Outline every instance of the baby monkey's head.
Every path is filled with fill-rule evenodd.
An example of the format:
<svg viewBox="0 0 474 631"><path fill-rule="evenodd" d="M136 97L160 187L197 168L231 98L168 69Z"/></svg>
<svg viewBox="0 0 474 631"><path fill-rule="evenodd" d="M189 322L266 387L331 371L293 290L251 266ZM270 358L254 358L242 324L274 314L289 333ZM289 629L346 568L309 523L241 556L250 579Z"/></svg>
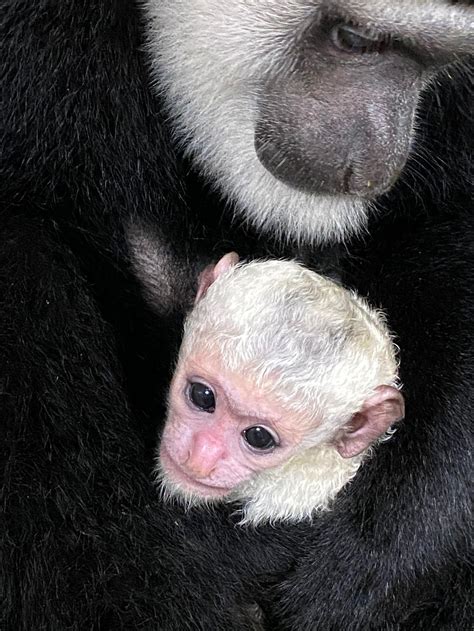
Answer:
<svg viewBox="0 0 474 631"><path fill-rule="evenodd" d="M176 370L170 389L168 415L160 447L159 469L166 494L188 500L248 499L259 487L263 473L290 475L294 467L307 467L308 462L323 451L337 462L356 458L352 474L361 462L361 455L404 414L403 399L397 387L397 364L395 348L382 315L353 293L293 261L270 260L239 264L237 255L231 252L201 274L194 308L187 318Z"/></svg>

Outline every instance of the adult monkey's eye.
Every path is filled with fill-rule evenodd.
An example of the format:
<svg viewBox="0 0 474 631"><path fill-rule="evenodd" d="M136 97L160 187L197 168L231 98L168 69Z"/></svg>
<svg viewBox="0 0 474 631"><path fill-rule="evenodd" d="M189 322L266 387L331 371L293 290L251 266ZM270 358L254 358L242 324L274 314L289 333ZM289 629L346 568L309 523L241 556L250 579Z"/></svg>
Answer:
<svg viewBox="0 0 474 631"><path fill-rule="evenodd" d="M189 398L194 406L204 411L211 413L215 411L215 397L211 388L205 384L198 382L191 382L189 389Z"/></svg>
<svg viewBox="0 0 474 631"><path fill-rule="evenodd" d="M267 451L277 446L277 442L269 431L263 427L259 426L254 426L244 430L242 433L245 441L253 448L258 450Z"/></svg>
<svg viewBox="0 0 474 631"><path fill-rule="evenodd" d="M343 51L356 54L379 53L384 51L388 45L388 40L383 34L375 34L358 27L342 23L334 25L330 32L330 37L334 46Z"/></svg>

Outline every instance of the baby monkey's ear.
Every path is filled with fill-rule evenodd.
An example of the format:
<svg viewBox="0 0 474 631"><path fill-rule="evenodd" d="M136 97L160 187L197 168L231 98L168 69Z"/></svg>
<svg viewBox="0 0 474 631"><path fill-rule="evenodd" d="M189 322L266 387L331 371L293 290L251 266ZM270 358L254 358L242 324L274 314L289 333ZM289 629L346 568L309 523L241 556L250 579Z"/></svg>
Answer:
<svg viewBox="0 0 474 631"><path fill-rule="evenodd" d="M342 457L349 458L357 455L364 451L375 441L379 438L395 423L403 419L405 411L404 398L398 389L392 386L383 385L378 387L373 395L365 401L360 411L355 414L351 420L350 424L336 441L335 446Z"/></svg>
<svg viewBox="0 0 474 631"><path fill-rule="evenodd" d="M239 255L235 252L230 252L225 255L214 265L208 265L199 276L198 284L198 288L195 300L196 304L204 296L211 285L221 274L229 270L239 262Z"/></svg>

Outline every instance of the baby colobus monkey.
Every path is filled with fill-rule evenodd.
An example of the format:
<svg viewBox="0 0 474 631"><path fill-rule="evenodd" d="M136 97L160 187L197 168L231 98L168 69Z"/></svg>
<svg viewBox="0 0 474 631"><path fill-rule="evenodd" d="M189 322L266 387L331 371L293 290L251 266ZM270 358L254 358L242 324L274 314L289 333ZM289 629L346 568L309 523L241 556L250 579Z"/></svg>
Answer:
<svg viewBox="0 0 474 631"><path fill-rule="evenodd" d="M178 497L189 505L212 501L240 501L242 524L306 519L317 509L327 508L331 499L354 476L372 444L387 435L392 425L404 416L404 400L397 386L397 364L395 348L383 317L352 292L292 261L272 260L238 264L238 255L231 252L201 274L195 304L185 323L184 335L169 395L168 414L160 446L157 470L165 498Z"/></svg>

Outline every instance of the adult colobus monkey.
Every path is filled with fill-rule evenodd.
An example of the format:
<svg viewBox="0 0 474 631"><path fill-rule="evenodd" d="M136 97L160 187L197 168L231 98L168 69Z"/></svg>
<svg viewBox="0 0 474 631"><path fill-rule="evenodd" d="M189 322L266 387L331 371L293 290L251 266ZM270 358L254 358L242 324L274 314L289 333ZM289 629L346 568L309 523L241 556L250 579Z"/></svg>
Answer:
<svg viewBox="0 0 474 631"><path fill-rule="evenodd" d="M0 235L0 404L3 493L2 627L9 629L251 629L267 624L271 629L464 629L472 625L468 604L469 425L472 413L473 327L472 92L473 16L469 3L429 0L386 2L379 0L187 0L151 0L139 3L6 0L2 7L0 62L3 84ZM232 509L182 511L180 506L160 505L150 475L163 394L183 312L195 291L191 280L207 263L234 248L244 257L292 255L341 281L384 309L399 344L407 417L396 436L362 467L348 493L341 493L332 511L307 524L251 529L236 527ZM153 254L141 246L151 238L157 244Z"/></svg>

